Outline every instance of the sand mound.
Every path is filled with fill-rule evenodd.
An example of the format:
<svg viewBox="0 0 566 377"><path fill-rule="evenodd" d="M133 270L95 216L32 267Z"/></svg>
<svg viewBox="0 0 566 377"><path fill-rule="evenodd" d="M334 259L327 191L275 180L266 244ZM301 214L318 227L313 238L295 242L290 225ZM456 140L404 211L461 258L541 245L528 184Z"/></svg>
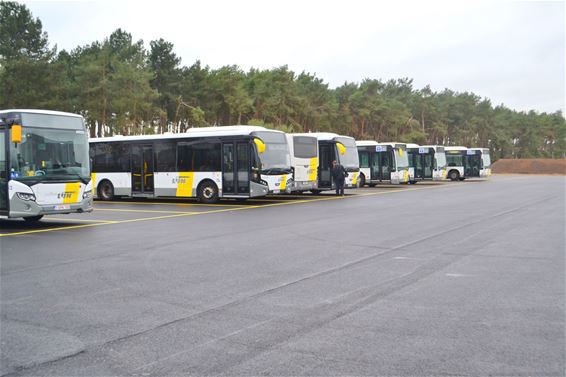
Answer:
<svg viewBox="0 0 566 377"><path fill-rule="evenodd" d="M492 164L492 173L497 174L510 174L514 173L519 174L557 174L566 175L566 159L501 159Z"/></svg>

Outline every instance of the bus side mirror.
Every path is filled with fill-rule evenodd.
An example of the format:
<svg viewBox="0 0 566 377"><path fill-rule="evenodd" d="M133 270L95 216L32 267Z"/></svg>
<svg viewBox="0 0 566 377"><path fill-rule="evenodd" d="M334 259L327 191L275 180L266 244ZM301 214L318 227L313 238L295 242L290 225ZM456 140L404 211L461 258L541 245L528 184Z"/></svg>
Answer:
<svg viewBox="0 0 566 377"><path fill-rule="evenodd" d="M338 148L340 155L344 155L346 151L346 148L342 143L338 142L336 144Z"/></svg>
<svg viewBox="0 0 566 377"><path fill-rule="evenodd" d="M21 125L13 125L11 128L12 132L11 139L12 143L17 144L17 143L21 143L22 139L22 129Z"/></svg>
<svg viewBox="0 0 566 377"><path fill-rule="evenodd" d="M258 152L259 153L261 154L265 152L265 148L266 148L265 144L262 140L258 138L254 138L254 143L256 144Z"/></svg>

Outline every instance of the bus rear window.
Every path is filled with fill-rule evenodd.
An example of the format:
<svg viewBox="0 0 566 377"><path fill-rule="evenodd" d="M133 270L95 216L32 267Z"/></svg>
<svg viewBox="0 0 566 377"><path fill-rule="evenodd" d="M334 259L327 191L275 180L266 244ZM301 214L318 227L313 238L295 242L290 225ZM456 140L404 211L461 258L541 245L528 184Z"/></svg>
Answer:
<svg viewBox="0 0 566 377"><path fill-rule="evenodd" d="M293 139L294 157L299 158L312 158L317 156L317 142L316 138L312 137L298 136L294 136Z"/></svg>

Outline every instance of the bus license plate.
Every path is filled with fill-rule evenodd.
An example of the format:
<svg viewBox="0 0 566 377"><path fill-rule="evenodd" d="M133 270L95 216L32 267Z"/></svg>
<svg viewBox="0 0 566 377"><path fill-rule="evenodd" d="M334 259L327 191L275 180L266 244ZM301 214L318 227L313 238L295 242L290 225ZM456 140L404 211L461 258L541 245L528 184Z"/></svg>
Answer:
<svg viewBox="0 0 566 377"><path fill-rule="evenodd" d="M275 194L279 194L280 192L280 190L274 190L273 193Z"/></svg>
<svg viewBox="0 0 566 377"><path fill-rule="evenodd" d="M70 210L70 205L68 204L64 204L62 205L56 205L54 206L54 210Z"/></svg>

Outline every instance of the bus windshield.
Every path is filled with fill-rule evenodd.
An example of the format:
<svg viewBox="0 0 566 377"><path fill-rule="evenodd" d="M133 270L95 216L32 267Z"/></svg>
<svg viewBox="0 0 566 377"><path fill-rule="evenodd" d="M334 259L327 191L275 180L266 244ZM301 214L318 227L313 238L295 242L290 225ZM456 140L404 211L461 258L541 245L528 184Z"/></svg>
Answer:
<svg viewBox="0 0 566 377"><path fill-rule="evenodd" d="M16 180L27 181L56 180L73 181L80 180L87 183L90 178L89 150L87 136L84 130L71 129L38 128L22 126L22 142L11 146L11 178ZM82 125L82 121L78 117L74 119Z"/></svg>
<svg viewBox="0 0 566 377"><path fill-rule="evenodd" d="M444 169L446 166L447 165L446 156L444 152L436 152L435 154L436 164L436 168L439 169Z"/></svg>
<svg viewBox="0 0 566 377"><path fill-rule="evenodd" d="M304 158L309 159L317 156L318 151L317 140L315 137L301 136L294 136L293 140L294 158Z"/></svg>
<svg viewBox="0 0 566 377"><path fill-rule="evenodd" d="M482 157L483 165L484 168L489 168L491 164L490 156L489 153L482 153Z"/></svg>
<svg viewBox="0 0 566 377"><path fill-rule="evenodd" d="M285 134L277 132L259 131L252 134L261 139L264 143L266 147L264 152L259 154L260 159L262 166L261 174L287 174L291 172L291 164L288 146Z"/></svg>
<svg viewBox="0 0 566 377"><path fill-rule="evenodd" d="M358 150L354 140L350 138L337 137L335 140L340 143L344 145L346 148L344 155L339 155L340 163L344 168L349 169L359 169L359 159Z"/></svg>
<svg viewBox="0 0 566 377"><path fill-rule="evenodd" d="M402 149L403 148L395 148L394 151L397 169L401 169L408 168L409 164L407 151Z"/></svg>

